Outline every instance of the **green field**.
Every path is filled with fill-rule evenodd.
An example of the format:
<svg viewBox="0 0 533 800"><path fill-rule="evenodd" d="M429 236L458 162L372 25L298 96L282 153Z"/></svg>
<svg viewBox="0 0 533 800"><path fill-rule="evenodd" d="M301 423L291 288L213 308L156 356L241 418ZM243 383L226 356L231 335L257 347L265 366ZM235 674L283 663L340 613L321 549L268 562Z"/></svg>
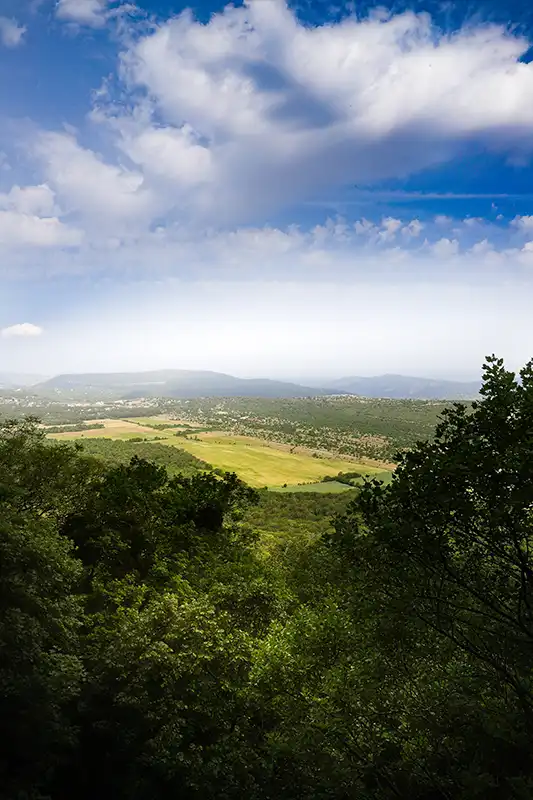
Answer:
<svg viewBox="0 0 533 800"><path fill-rule="evenodd" d="M171 418L165 415L153 415L155 416L137 417L132 417L127 419L128 422L143 426L153 427L157 426L158 427L168 423L169 428L175 428L177 427L185 429L193 427L193 423L186 421Z"/></svg>
<svg viewBox="0 0 533 800"><path fill-rule="evenodd" d="M355 461L326 457L314 458L312 454L292 452L287 449L273 446L264 440L256 437L234 435L222 432L193 433L191 439L176 435L176 429L153 430L154 418L143 417L132 420L118 419L101 420L104 427L90 430L50 434L50 438L69 440L128 440L141 438L148 441L143 442L143 457L148 457L146 447L157 437L160 445L177 448L188 453L220 470L234 472L252 487L277 487L279 491L283 490L283 483L291 486L290 491L330 493L346 491L344 484L319 484L324 476L335 476L340 472L355 471L365 475L383 475L383 467L373 467ZM298 484L313 484L315 488L304 488Z"/></svg>
<svg viewBox="0 0 533 800"><path fill-rule="evenodd" d="M172 435L175 431L164 432L157 430L150 426L121 419L103 419L97 421L105 427L88 429L83 431L75 431L49 434L49 438L63 440L105 438L106 439L117 439L126 440L134 438L152 439L163 436ZM88 421L86 424L91 425Z"/></svg>
<svg viewBox="0 0 533 800"><path fill-rule="evenodd" d="M234 472L251 486L258 487L272 486L281 487L284 483L295 484L318 482L326 475L334 475L348 470L357 471L366 474L376 474L384 472L382 467L371 467L357 462L331 458L314 458L310 455L295 453L275 448L264 441L256 438L225 435L199 434L194 440L175 437L165 440L162 444L174 445L192 454L216 468Z"/></svg>
<svg viewBox="0 0 533 800"><path fill-rule="evenodd" d="M142 438L152 440L166 435L155 430L148 432L145 431L125 430L121 428L116 429L110 428L54 434L50 434L49 438L60 440L71 440L94 439L98 438L105 439L128 440Z"/></svg>

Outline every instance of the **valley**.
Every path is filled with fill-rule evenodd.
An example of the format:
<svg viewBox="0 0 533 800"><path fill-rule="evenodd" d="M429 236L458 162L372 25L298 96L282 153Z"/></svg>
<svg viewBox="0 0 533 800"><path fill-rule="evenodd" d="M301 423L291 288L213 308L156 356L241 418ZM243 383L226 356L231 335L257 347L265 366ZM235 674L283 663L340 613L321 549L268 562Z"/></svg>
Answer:
<svg viewBox="0 0 533 800"><path fill-rule="evenodd" d="M97 427L90 427L90 421L85 422L87 429L61 432L54 426L54 432L47 434L48 438L63 441L72 441L86 444L88 440L106 440L128 442L132 445L142 444L145 457L150 457L150 445L173 447L190 454L205 464L207 470L213 469L225 472L234 472L251 487L304 490L302 485L309 485L308 491L330 492L344 491L348 488L332 482L320 483L324 477L333 476L341 472L356 472L363 476L383 476L387 481L392 465L363 462L344 456L336 456L326 451L320 452L267 440L263 438L198 427L191 422L162 416L152 416L127 419L100 419Z"/></svg>

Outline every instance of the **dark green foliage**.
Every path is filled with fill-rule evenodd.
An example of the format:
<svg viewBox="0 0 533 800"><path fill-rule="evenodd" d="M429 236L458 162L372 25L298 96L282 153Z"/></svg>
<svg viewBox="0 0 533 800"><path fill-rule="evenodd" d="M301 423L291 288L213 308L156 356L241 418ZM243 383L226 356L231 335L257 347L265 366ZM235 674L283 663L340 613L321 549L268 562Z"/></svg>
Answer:
<svg viewBox="0 0 533 800"><path fill-rule="evenodd" d="M191 476L201 471L211 469L209 465L194 456L176 447L172 447L151 443L139 444L144 440L135 438L127 440L115 440L103 438L85 439L79 444L83 453L103 460L109 465L128 464L134 456L146 459L153 463L166 468L170 475L183 474Z"/></svg>
<svg viewBox="0 0 533 800"><path fill-rule="evenodd" d="M326 476L321 480L324 482L336 482L343 483L347 485L353 485L356 480L361 478L362 474L358 472L340 472L335 476Z"/></svg>
<svg viewBox="0 0 533 800"><path fill-rule="evenodd" d="M440 415L451 403L433 401L373 399L341 396L306 398L237 398L185 400L176 405L176 412L182 417L197 422L201 420L213 426L248 435L252 435L318 450L333 451L348 455L391 460L398 450L412 447L417 441L429 439L433 434ZM226 415L218 415L222 407Z"/></svg>
<svg viewBox="0 0 533 800"><path fill-rule="evenodd" d="M0 723L0 797L10 800L26 790L29 796L35 796L44 775L72 755L75 731L70 714L72 700L78 695L83 675L83 665L79 657L78 632L82 617L82 604L74 592L82 567L73 556L68 542L59 536L51 520L38 521L18 512L9 513L3 503L4 512L0 527Z"/></svg>
<svg viewBox="0 0 533 800"><path fill-rule="evenodd" d="M101 429L105 427L103 423L93 422L95 423L87 424L82 422L69 425L70 424L55 426L47 426L46 430L46 434L51 434L71 432L79 432L88 430Z"/></svg>
<svg viewBox="0 0 533 800"><path fill-rule="evenodd" d="M5 424L0 431L0 686L0 797L10 800L19 796L37 797L40 778L70 754L75 732L68 711L79 690L84 668L79 657L78 632L82 617L82 606L76 591L82 565L73 556L71 544L58 534L58 521L69 512L84 492L84 482L93 474L89 462L82 462L72 449L63 447L49 448L30 420L21 424Z"/></svg>
<svg viewBox="0 0 533 800"><path fill-rule="evenodd" d="M445 413L433 443L424 443L402 458L394 479L388 488L368 483L347 515L338 519L333 542L356 569L356 595L383 609L373 648L388 646L392 669L402 669L405 688L414 698L404 723L427 742L411 765L453 797L527 797L533 789L532 771L533 697L531 680L533 673L533 555L533 373L531 363L521 372L521 384L494 357L487 361L481 402L473 404L472 415L459 403ZM396 732L394 741L405 759L406 744Z"/></svg>

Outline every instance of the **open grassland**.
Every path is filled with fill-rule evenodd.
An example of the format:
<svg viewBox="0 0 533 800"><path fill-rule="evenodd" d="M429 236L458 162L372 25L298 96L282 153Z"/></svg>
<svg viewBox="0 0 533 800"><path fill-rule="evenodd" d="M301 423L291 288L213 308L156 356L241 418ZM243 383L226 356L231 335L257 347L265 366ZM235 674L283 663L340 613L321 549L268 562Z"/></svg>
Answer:
<svg viewBox="0 0 533 800"><path fill-rule="evenodd" d="M292 484L319 482L325 475L334 475L348 470L371 475L382 473L383 469L369 466L353 461L331 458L316 458L300 453L293 453L270 446L266 441L251 437L208 433L198 435L193 439L178 437L167 439L162 443L176 446L219 469L234 472L250 485L256 487L281 486L285 483Z"/></svg>

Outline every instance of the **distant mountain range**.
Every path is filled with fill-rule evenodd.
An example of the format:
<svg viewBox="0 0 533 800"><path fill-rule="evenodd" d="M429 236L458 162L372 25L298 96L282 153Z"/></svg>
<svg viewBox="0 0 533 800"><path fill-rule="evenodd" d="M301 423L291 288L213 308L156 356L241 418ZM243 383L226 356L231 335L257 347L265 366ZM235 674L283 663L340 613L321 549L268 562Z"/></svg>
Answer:
<svg viewBox="0 0 533 800"><path fill-rule="evenodd" d="M373 377L361 377L353 376L320 383L325 388L371 398L446 400L471 400L478 396L481 385L480 381L472 382L461 382L414 377L392 374Z"/></svg>
<svg viewBox="0 0 533 800"><path fill-rule="evenodd" d="M265 379L242 379L226 374L208 371L176 370L163 370L150 372L124 373L63 374L32 387L39 394L48 393L77 395L81 394L92 395L113 396L122 399L133 399L144 397L192 398L199 397L272 397L285 398L331 394L331 390L302 386L294 383ZM337 395L340 391L332 390Z"/></svg>
<svg viewBox="0 0 533 800"><path fill-rule="evenodd" d="M139 372L63 374L44 380L42 376L7 373L0 373L0 389L31 388L31 394L60 398L81 397L107 399L133 399L143 397L193 398L198 397L262 397L283 398L349 394L372 398L443 400L471 400L479 395L480 382L462 382L422 378L391 374L373 377L351 376L333 380L307 381L305 385L295 382L265 379L245 379L211 371L179 370L159 370Z"/></svg>

